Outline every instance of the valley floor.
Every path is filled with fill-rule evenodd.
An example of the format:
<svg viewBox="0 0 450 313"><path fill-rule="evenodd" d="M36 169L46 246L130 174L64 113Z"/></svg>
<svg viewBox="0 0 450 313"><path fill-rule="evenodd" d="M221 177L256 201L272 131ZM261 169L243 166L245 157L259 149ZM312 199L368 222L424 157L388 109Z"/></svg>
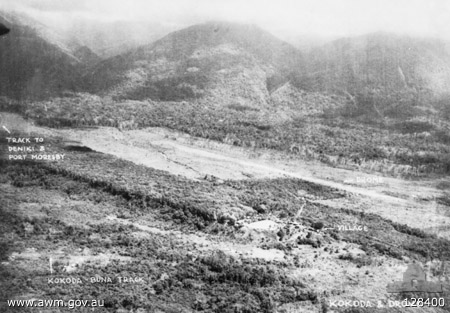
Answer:
<svg viewBox="0 0 450 313"><path fill-rule="evenodd" d="M124 131L106 127L86 129L52 129L35 126L13 114L2 114L2 124L16 136L38 135L45 138L47 148L54 153L62 150L66 155L65 161L39 162L3 161L0 178L1 215L1 306L8 299L105 299L106 306L95 310L100 312L354 312L351 307L333 307L335 301L352 299L372 303L376 308L357 309L362 312L439 312L449 308L388 308L388 300L399 299L397 295L387 293L386 286L394 281L401 281L403 273L413 260L425 263L433 281L438 282L439 262L450 261L450 214L447 206L438 201L444 193L437 187L444 179L411 181L328 167L319 163L289 158L280 153L239 148L197 138L160 128ZM49 277L80 278L82 284L49 284ZM339 226L366 226L368 231L342 231ZM120 283L118 277L140 278L140 283ZM79 145L91 148L94 152L81 152L67 149ZM96 279L111 277L113 282L91 282ZM15 312L19 310L2 306L2 312ZM443 296L428 293L426 297ZM53 309L44 312L66 312Z"/></svg>
<svg viewBox="0 0 450 313"><path fill-rule="evenodd" d="M251 150L191 136L171 130L160 128L148 128L140 130L121 131L111 127L102 127L90 129L53 129L31 126L27 126L28 130L60 136L68 140L76 141L96 151L113 155L119 158L149 167L166 171L192 179L203 180L205 176L222 180L231 179L255 179L287 177L300 179L321 185L339 189L352 195L351 200L343 199L327 201L326 204L333 207L341 207L379 214L384 217L413 227L420 228L450 239L450 215L446 211L446 206L439 203L435 199L443 196L443 191L437 188L440 182L450 182L450 179L407 180L325 166L319 162L286 157L283 153L267 150Z"/></svg>

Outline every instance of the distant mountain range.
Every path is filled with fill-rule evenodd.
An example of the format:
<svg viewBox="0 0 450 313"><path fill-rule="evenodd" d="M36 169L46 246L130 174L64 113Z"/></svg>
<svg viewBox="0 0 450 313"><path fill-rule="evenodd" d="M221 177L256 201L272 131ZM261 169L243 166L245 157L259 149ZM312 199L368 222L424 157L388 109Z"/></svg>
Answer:
<svg viewBox="0 0 450 313"><path fill-rule="evenodd" d="M436 39L423 39L384 33L375 33L367 35L351 38L340 39L313 50L308 56L308 68L307 75L309 83L313 82L312 88L334 92L344 91L354 94L365 89L387 93L392 93L401 90L409 90L416 93L427 93L440 94L448 92L450 80L450 55L446 44Z"/></svg>
<svg viewBox="0 0 450 313"><path fill-rule="evenodd" d="M271 105L273 98L269 95L289 83L290 92L277 92L277 103L294 103L296 98L284 100L280 96L293 94L292 88L305 92L344 95L356 105L362 95L386 107L395 107L399 102L411 106L426 106L436 99L447 98L450 87L450 54L447 44L436 39L416 38L385 33L375 33L357 37L339 39L303 52L256 26L235 24L223 22L212 22L196 25L170 33L158 40L112 57L102 58L74 37L59 36L38 23L23 18L1 14L0 22L11 28L11 34L0 39L0 95L15 97L50 96L65 90L89 92L121 99L168 101L206 101L224 105L237 103L252 106ZM101 47L111 39L106 38ZM98 37L103 32L97 31Z"/></svg>
<svg viewBox="0 0 450 313"><path fill-rule="evenodd" d="M433 104L442 107L442 103L449 102L450 96L450 55L447 43L434 39L403 36L387 33L379 32L357 37L340 39L314 49L306 57L307 61L307 71L297 77L296 86L301 89L318 91L336 94L346 95L360 108L360 112L378 115L401 116L407 112L414 115L433 111Z"/></svg>

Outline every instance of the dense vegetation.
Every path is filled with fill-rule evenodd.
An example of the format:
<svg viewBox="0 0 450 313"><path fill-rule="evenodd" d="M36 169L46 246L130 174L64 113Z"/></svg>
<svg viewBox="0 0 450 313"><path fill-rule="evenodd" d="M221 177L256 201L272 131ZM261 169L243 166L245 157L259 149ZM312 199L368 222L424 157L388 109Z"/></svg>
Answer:
<svg viewBox="0 0 450 313"><path fill-rule="evenodd" d="M39 124L54 127L105 126L117 127L121 129L133 129L147 127L166 127L185 132L191 135L245 147L280 150L304 159L317 159L332 166L355 168L365 171L376 171L395 176L417 176L432 173L450 173L450 135L446 128L448 123L441 120L434 121L426 118L415 117L407 120L385 119L368 124L352 119L342 118L339 111L346 108L331 109L323 115L303 116L293 110L288 118L277 118L277 109L256 109L237 104L224 107L196 102L140 102L134 101L118 102L88 95L80 95L76 97L57 98L46 102L21 103L21 109L27 117L35 119ZM4 102L4 109L17 109L16 103ZM267 114L275 117L267 120Z"/></svg>

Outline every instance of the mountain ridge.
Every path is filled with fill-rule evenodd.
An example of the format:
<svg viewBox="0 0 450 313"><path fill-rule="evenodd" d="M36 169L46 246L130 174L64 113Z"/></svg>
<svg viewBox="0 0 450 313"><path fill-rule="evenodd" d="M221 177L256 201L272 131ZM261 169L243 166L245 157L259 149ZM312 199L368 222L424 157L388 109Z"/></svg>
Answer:
<svg viewBox="0 0 450 313"><path fill-rule="evenodd" d="M21 16L2 14L4 23L16 23L22 35L16 38L17 32L5 37L0 43L9 44L9 48L2 51L3 87L0 91L2 95L12 95L7 89L14 90L15 95L52 95L63 90L82 91L123 100L188 101L199 101L221 105L243 105L255 107L288 103L292 107L300 97L298 93L309 92L345 96L354 107L372 106L376 115L409 107L430 107L436 103L444 107L450 92L450 50L448 44L437 39L416 37L384 32L378 32L352 37L341 38L312 49L308 54L255 25L242 24L219 21L211 21L174 31L151 43L143 45L122 54L101 60L87 47L74 42L70 44L46 29L44 25ZM11 44L20 57L20 61L15 61L17 71L7 64L6 59L14 59ZM277 93L275 98L270 95L286 84L296 91ZM37 42L41 49L32 49ZM282 100L281 95L291 98Z"/></svg>
<svg viewBox="0 0 450 313"><path fill-rule="evenodd" d="M189 98L198 98L208 93L208 89L213 85L214 89L221 89L220 93L225 90L219 86L227 81L236 86L232 93L238 98L246 98L244 90L238 91L238 86L249 86L248 93L255 94L250 90L257 85L255 93L261 92L267 93L267 84L281 84L289 79L285 72L292 71L295 66L302 63L302 55L296 48L255 26L221 22L207 22L173 32L157 41L148 45L142 46L132 51L103 61L88 75L88 80L99 84L94 92L109 90L120 85L119 92L111 92L115 95L130 96L136 99L148 97L158 100L172 100L181 99L183 94ZM164 86L175 90L175 95L166 94L169 90L163 92ZM253 74L258 82L248 82ZM252 95L249 99L261 98L261 95ZM134 91L140 88L138 97ZM213 91L210 96L218 95ZM178 95L176 90L181 91Z"/></svg>

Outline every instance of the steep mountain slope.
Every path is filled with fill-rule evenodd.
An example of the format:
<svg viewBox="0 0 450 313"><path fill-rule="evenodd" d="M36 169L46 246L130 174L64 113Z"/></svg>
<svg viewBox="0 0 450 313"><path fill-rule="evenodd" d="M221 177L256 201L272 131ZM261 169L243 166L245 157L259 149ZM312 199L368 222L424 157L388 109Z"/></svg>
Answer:
<svg viewBox="0 0 450 313"><path fill-rule="evenodd" d="M2 12L1 15L10 21L20 25L29 27L41 38L51 44L56 46L62 50L67 54L73 57L82 64L87 66L92 65L101 60L101 58L95 52L75 36L67 34L63 29L59 29L54 26L50 26L44 23L46 21L41 21L21 12L14 11L12 12Z"/></svg>
<svg viewBox="0 0 450 313"><path fill-rule="evenodd" d="M50 96L68 90L77 90L81 82L80 75L82 68L98 58L88 48L78 45L69 46L64 42L57 35L31 20L25 21L23 17L0 12L0 23L4 24L11 29L10 33L0 38L0 95L18 99L29 98L35 99Z"/></svg>
<svg viewBox="0 0 450 313"><path fill-rule="evenodd" d="M245 102L256 104L266 103L269 91L287 81L291 72L303 64L301 54L293 47L257 27L227 23L207 23L190 27L170 34L150 45L145 46L128 53L103 61L91 72L86 76L93 87L92 91L106 93L113 96L132 99L181 100L198 98L219 99L222 103Z"/></svg>
<svg viewBox="0 0 450 313"><path fill-rule="evenodd" d="M375 33L359 37L340 39L335 41L311 52L308 57L308 74L302 76L297 80L297 84L306 89L354 94L369 93L385 97L393 97L392 101L407 97L412 105L422 104L432 97L439 96L449 92L450 80L450 55L444 43L433 39L423 39L384 33Z"/></svg>

